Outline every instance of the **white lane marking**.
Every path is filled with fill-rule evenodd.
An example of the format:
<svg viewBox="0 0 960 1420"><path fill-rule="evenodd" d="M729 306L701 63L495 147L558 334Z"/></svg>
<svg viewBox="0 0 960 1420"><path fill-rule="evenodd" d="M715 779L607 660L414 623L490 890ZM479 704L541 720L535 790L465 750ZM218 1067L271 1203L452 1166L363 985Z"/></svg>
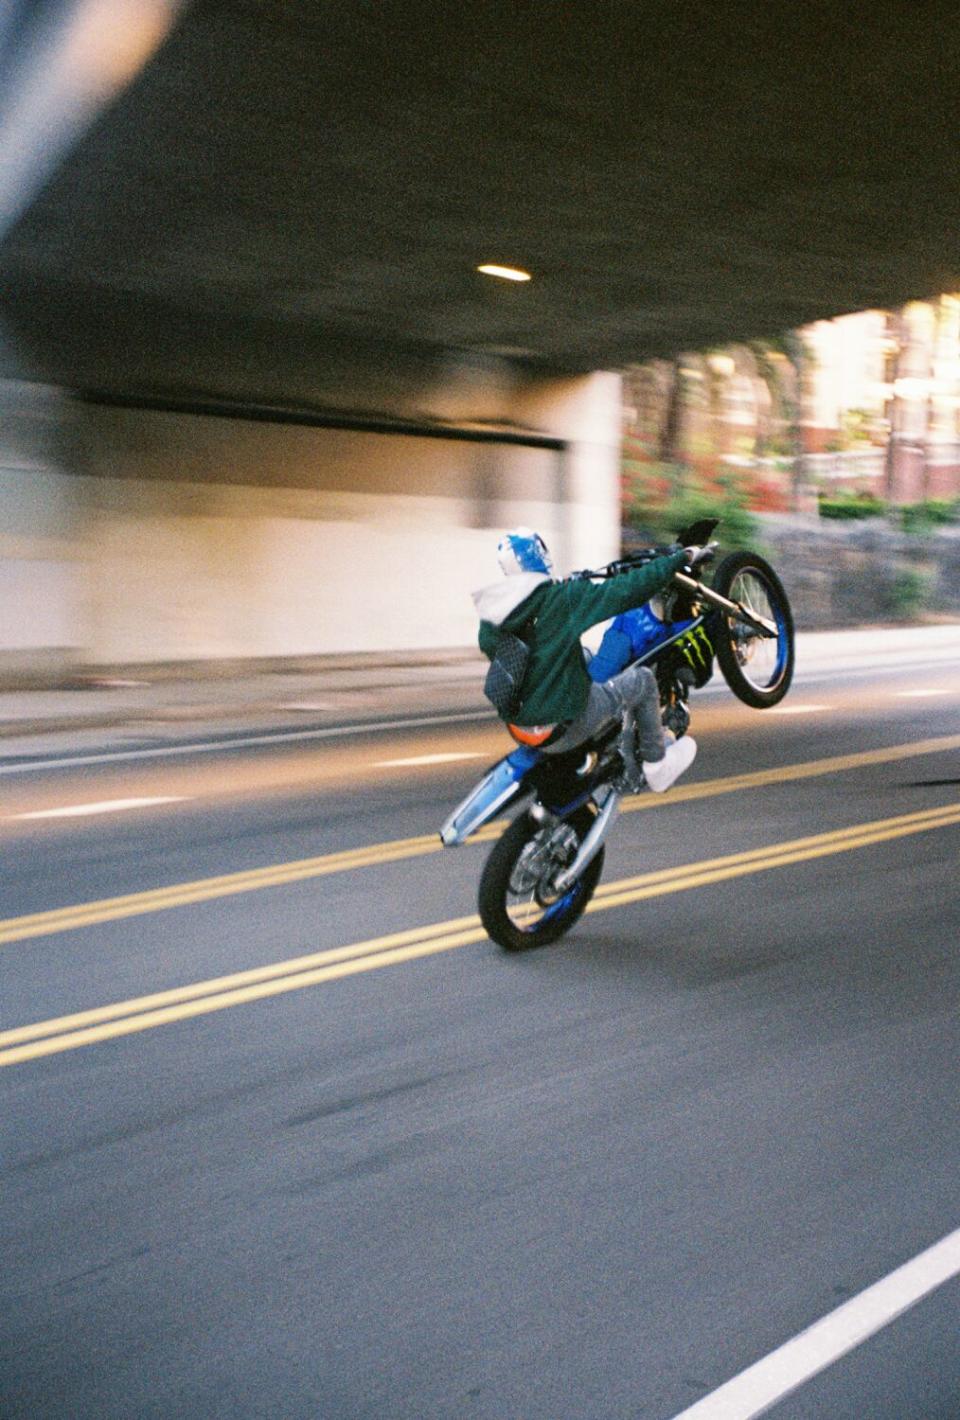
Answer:
<svg viewBox="0 0 960 1420"><path fill-rule="evenodd" d="M896 698L922 698L939 696L951 693L947 688L930 688L926 689L917 689L894 693Z"/></svg>
<svg viewBox="0 0 960 1420"><path fill-rule="evenodd" d="M481 752L450 752L448 753L437 753L405 758L399 758L375 762L374 767L410 767L446 763L471 759L486 758Z"/></svg>
<svg viewBox="0 0 960 1420"><path fill-rule="evenodd" d="M55 758L0 765L0 775L20 774L69 767L191 754L224 752L256 746L266 746L291 742L351 736L361 734L464 722L472 722L496 719L496 711L479 710L454 714L416 717L387 721L361 722L312 730L280 732L133 750L72 755Z"/></svg>
<svg viewBox="0 0 960 1420"><path fill-rule="evenodd" d="M675 1416L673 1420L750 1420L769 1409L791 1392L873 1335L931 1292L960 1273L960 1229L956 1230L829 1314L707 1396Z"/></svg>
<svg viewBox="0 0 960 1420"><path fill-rule="evenodd" d="M794 715L826 711L832 708L828 705L824 704L804 704L780 706L774 707L766 713L786 715Z"/></svg>
<svg viewBox="0 0 960 1420"><path fill-rule="evenodd" d="M383 721L355 722L309 730L284 731L122 751L106 751L0 764L0 776L40 772L69 767L204 753L220 753L254 747L318 739L351 737L355 735L435 725L495 720L495 711L479 708L471 711ZM794 676L793 686L853 681L899 675L916 665L929 672L931 659L948 658L946 651L925 654L922 659L909 655L896 662L847 667L834 671L799 666ZM731 694L720 677L697 692L698 699ZM791 707L775 707L766 713L796 713ZM956 654L950 647L949 658L952 666Z"/></svg>
<svg viewBox="0 0 960 1420"><path fill-rule="evenodd" d="M7 816L9 819L30 820L75 817L129 810L142 807L186 801L185 796L163 796L155 797L121 799L74 805L39 811L34 811Z"/></svg>

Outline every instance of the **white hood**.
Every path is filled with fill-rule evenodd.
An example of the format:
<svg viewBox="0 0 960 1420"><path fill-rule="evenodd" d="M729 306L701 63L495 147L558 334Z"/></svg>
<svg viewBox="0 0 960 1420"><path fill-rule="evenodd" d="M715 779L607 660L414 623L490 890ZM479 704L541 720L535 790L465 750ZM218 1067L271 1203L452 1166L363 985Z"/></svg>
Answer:
<svg viewBox="0 0 960 1420"><path fill-rule="evenodd" d="M512 575L475 591L472 595L479 617L495 626L501 625L510 615L538 586L553 581L547 573L527 572Z"/></svg>

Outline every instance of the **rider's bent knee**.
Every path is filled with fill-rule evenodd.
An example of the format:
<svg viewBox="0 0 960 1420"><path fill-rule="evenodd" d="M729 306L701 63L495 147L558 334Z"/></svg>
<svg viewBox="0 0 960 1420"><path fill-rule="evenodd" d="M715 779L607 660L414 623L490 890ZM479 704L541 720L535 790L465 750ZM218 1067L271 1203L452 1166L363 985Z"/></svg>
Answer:
<svg viewBox="0 0 960 1420"><path fill-rule="evenodd" d="M656 678L647 666L633 666L622 672L612 681L625 705L635 706L652 696L656 696Z"/></svg>

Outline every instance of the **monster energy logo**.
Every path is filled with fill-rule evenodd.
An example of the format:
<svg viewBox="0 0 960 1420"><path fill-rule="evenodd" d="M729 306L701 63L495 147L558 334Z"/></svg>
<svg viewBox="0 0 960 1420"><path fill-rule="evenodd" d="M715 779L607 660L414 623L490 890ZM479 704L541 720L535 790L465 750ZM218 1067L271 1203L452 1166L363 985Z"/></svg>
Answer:
<svg viewBox="0 0 960 1420"><path fill-rule="evenodd" d="M702 624L693 628L680 638L676 644L689 664L696 669L709 667L713 653L713 648Z"/></svg>

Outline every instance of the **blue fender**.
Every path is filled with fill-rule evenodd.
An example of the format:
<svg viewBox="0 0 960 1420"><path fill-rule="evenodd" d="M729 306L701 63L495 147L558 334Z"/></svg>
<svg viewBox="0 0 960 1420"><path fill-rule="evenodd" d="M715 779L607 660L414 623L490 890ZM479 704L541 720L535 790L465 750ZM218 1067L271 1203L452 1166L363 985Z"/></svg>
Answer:
<svg viewBox="0 0 960 1420"><path fill-rule="evenodd" d="M526 747L519 747L493 766L449 817L440 830L440 836L444 846L460 845L474 832L515 799L522 792L526 775L543 756L539 750Z"/></svg>

